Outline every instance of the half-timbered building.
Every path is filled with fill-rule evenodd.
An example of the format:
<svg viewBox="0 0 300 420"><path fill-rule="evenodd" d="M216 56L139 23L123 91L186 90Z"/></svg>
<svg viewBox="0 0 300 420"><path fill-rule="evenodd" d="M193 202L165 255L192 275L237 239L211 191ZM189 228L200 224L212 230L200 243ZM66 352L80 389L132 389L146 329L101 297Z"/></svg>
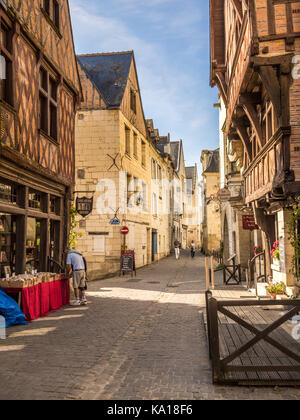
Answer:
<svg viewBox="0 0 300 420"><path fill-rule="evenodd" d="M274 242L278 240L280 244L280 263L269 260L269 272L275 280L283 280L290 286L294 286L294 277L291 271L293 251L289 243L286 226L289 214L286 210L300 193L300 98L299 94L300 76L297 71L297 65L300 61L300 2L287 0L210 0L211 39L211 86L217 86L227 109L226 130L231 155L236 151L240 154L240 145L243 145L242 170L244 185L244 200L246 205L252 208L258 225L264 233L266 240L266 255L269 256Z"/></svg>
<svg viewBox="0 0 300 420"><path fill-rule="evenodd" d="M66 244L68 232L69 208L74 180L75 167L74 146L75 114L82 95L76 62L68 0L5 0L0 2L0 51L1 55L0 106L0 140L1 144L0 161L0 205L1 275L8 273L22 273L30 269L47 270L50 255L58 264L62 262L63 248Z"/></svg>

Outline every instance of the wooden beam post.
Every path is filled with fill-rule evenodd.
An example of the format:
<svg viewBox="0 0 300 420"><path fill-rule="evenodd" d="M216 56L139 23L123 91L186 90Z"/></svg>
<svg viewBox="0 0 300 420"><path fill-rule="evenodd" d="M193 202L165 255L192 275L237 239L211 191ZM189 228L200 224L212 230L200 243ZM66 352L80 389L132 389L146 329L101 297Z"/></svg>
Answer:
<svg viewBox="0 0 300 420"><path fill-rule="evenodd" d="M222 380L221 364L220 357L219 332L218 309L218 304L217 300L213 298L209 298L208 301L209 323L210 334L211 354L212 362L213 380L214 385Z"/></svg>
<svg viewBox="0 0 300 420"><path fill-rule="evenodd" d="M211 260L211 282L212 290L216 289L215 288L215 280L214 265L214 258L212 255Z"/></svg>
<svg viewBox="0 0 300 420"><path fill-rule="evenodd" d="M209 267L209 261L208 257L205 258L206 274L206 291L209 291L210 289L210 284Z"/></svg>

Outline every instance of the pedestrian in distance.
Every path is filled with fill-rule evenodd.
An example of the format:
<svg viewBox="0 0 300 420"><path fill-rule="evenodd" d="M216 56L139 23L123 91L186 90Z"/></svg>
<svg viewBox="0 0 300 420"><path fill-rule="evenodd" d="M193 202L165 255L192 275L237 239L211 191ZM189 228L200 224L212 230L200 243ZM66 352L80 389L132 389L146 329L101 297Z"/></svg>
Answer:
<svg viewBox="0 0 300 420"><path fill-rule="evenodd" d="M192 241L191 244L191 255L193 259L195 256L196 249L196 245L194 241Z"/></svg>
<svg viewBox="0 0 300 420"><path fill-rule="evenodd" d="M175 252L176 260L179 260L180 256L180 242L177 240L175 240L174 244Z"/></svg>
<svg viewBox="0 0 300 420"><path fill-rule="evenodd" d="M80 252L77 251L70 248L66 249L67 259L66 263L67 265L67 275L73 278L73 285L76 301L71 305L74 306L87 305L87 301L85 293L87 289L87 279L86 274L87 268L85 259Z"/></svg>

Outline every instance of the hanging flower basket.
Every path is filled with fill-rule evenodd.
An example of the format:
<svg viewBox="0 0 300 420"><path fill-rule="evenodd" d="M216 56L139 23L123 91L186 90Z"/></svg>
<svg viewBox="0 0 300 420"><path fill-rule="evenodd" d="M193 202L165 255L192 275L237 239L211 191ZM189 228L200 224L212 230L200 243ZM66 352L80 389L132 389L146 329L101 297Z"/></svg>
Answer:
<svg viewBox="0 0 300 420"><path fill-rule="evenodd" d="M273 245L273 249L271 251L271 258L276 261L280 261L280 256L279 245L279 241L275 241Z"/></svg>

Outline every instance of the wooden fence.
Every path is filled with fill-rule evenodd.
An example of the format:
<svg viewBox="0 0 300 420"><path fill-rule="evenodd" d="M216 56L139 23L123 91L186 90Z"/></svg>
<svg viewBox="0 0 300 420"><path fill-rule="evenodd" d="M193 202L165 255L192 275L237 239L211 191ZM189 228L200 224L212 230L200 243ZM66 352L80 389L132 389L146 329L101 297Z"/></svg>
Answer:
<svg viewBox="0 0 300 420"><path fill-rule="evenodd" d="M213 383L218 384L245 385L287 385L300 386L300 342L293 337L292 330L292 320L300 311L300 300L289 300L283 301L268 300L264 301L252 300L218 300L213 297L211 291L206 291L207 313L207 328L210 358L212 362L213 378ZM290 326L290 331L282 326L288 322ZM289 309L282 310L282 305Z"/></svg>

